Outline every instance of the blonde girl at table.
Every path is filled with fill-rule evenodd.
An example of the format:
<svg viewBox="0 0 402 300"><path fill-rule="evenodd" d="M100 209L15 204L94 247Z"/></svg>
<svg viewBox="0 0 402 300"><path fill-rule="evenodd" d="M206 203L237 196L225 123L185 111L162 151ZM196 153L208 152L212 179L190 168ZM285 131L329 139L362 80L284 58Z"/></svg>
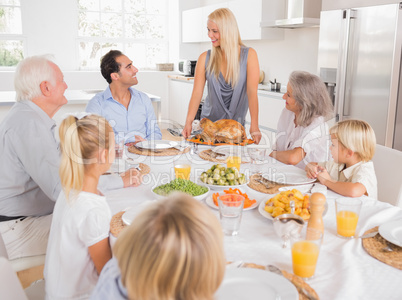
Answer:
<svg viewBox="0 0 402 300"><path fill-rule="evenodd" d="M178 193L166 199L151 204L134 219L132 224L124 230L118 238L113 249L114 258L108 262L102 272L91 299L137 299L148 300L161 299L184 300L212 300L215 293L223 279L226 266L223 245L223 234L218 220L207 207L186 194Z"/></svg>
<svg viewBox="0 0 402 300"><path fill-rule="evenodd" d="M309 163L306 167L307 176L310 178L316 178L323 184L337 193L349 197L359 197L365 195L377 199L377 181L373 163L371 160L375 153L376 141L375 133L372 128L367 122L359 120L346 120L338 123L330 129L331 139L331 143L330 150L334 161L318 162Z"/></svg>
<svg viewBox="0 0 402 300"><path fill-rule="evenodd" d="M325 85L323 81L316 75L302 71L295 71L290 74L287 90L283 97L286 102L286 106L283 110L279 119L277 128L276 139L270 156L283 163L297 166L303 170L308 162L319 161L324 161L329 159L328 142L329 128L326 123L333 115L333 106Z"/></svg>
<svg viewBox="0 0 402 300"><path fill-rule="evenodd" d="M261 134L258 123L258 98L257 94L260 72L257 54L254 49L244 45L241 39L236 19L231 10L224 8L220 8L209 14L207 24L208 36L211 40L212 49L202 53L199 57L196 65L193 90L190 101L184 129L182 133L185 138L191 135L193 121L199 108L200 103L203 96L204 88L207 81L208 94L202 107L201 118L207 118L214 122L223 119L232 119L240 123L244 126L247 112L249 109L251 118L250 133L253 138L258 144L261 138Z"/></svg>
<svg viewBox="0 0 402 300"><path fill-rule="evenodd" d="M108 122L102 117L95 115L85 115L82 117L68 116L60 125L59 133L62 156L59 172L63 189L58 198L55 205L47 250L44 273L45 277L47 299L88 299L95 286L102 268L112 256L109 241L109 234L111 213L105 197L99 193L97 189L99 177L109 169L115 157L115 148L114 133Z"/></svg>

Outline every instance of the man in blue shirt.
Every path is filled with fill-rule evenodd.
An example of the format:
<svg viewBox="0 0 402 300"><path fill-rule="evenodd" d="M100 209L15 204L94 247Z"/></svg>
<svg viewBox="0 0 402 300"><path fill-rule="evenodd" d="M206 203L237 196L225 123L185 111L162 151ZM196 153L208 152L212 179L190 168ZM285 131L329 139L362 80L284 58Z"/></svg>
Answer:
<svg viewBox="0 0 402 300"><path fill-rule="evenodd" d="M133 142L137 142L147 140L160 140L162 135L158 125L151 101L145 93L136 90L132 86L138 84L138 80L136 76L138 69L134 67L131 60L121 52L117 50L111 50L101 58L101 72L103 76L109 84L105 91L97 94L90 100L85 111L98 114L106 118L112 126L115 133L117 143L124 139L124 143Z"/></svg>

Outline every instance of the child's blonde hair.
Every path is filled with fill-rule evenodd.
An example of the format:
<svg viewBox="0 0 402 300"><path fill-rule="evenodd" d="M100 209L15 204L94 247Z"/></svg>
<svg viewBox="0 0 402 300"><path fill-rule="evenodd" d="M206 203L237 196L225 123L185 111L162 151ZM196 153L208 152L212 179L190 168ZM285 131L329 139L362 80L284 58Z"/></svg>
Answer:
<svg viewBox="0 0 402 300"><path fill-rule="evenodd" d="M116 242L113 252L118 262L122 277L122 283L127 288L129 299L169 299L174 300L211 299L221 283L225 270L225 261L222 230L218 220L206 207L187 194L177 193L164 200L152 204L136 217L132 224L123 231Z"/></svg>
<svg viewBox="0 0 402 300"><path fill-rule="evenodd" d="M237 83L240 76L240 59L239 46L244 46L241 39L236 19L232 12L227 8L220 8L211 13L208 17L208 19L216 24L219 30L220 36L220 47L212 47L210 58L207 65L207 71L213 73L218 80L221 64L224 54L226 57L227 66L226 71L226 80L233 88Z"/></svg>
<svg viewBox="0 0 402 300"><path fill-rule="evenodd" d="M62 122L59 129L60 144L62 153L59 171L62 186L63 186L67 199L69 199L69 195L72 190L76 192L81 191L83 186L84 174L85 166L98 161L97 153L102 149L110 149L111 143L111 135L113 135L113 131L107 120L100 116L92 114L79 119L71 115L65 118Z"/></svg>
<svg viewBox="0 0 402 300"><path fill-rule="evenodd" d="M347 149L351 150L357 154L358 154L361 160L365 162L371 160L374 155L375 151L376 143L376 139L375 134L372 128L367 122L360 120L345 120L339 122L333 126L330 130L330 134L335 136L338 139L339 143Z"/></svg>

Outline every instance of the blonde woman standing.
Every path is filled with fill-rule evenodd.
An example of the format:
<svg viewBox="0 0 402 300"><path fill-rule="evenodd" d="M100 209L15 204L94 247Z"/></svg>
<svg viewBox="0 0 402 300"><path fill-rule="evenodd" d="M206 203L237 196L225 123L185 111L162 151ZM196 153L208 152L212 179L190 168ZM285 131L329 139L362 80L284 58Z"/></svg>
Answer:
<svg viewBox="0 0 402 300"><path fill-rule="evenodd" d="M103 270L91 299L134 299L151 300L155 299L178 300L212 300L215 293L222 282L225 270L225 259L223 247L223 235L219 221L206 206L186 194L178 193L162 201L156 201L144 209L134 220L132 224L121 233L113 249L114 258L108 262Z"/></svg>
<svg viewBox="0 0 402 300"><path fill-rule="evenodd" d="M88 115L81 118L70 116L63 120L60 126L59 132L62 155L59 173L63 190L57 200L54 210L48 245L44 272L46 285L46 299L85 299L89 297L98 279L98 275L106 263L112 256L109 244L109 234L111 213L105 197L98 192L97 187L100 176L109 169L115 157L115 148L114 133L108 122L102 117L95 115Z"/></svg>
<svg viewBox="0 0 402 300"><path fill-rule="evenodd" d="M212 43L212 49L201 54L197 62L195 73L194 84L193 90L189 105L185 126L182 133L184 137L188 137L191 133L192 127L192 123L198 110L202 97L206 81L207 82L208 94L202 107L201 118L207 118L214 122L221 119L232 119L237 121L244 126L247 111L249 108L251 118L250 133L253 138L258 144L261 138L261 134L258 123L258 99L257 94L260 70L256 50L246 47L242 42L236 20L232 12L226 8L220 8L211 13L208 17L207 25L208 35Z"/></svg>

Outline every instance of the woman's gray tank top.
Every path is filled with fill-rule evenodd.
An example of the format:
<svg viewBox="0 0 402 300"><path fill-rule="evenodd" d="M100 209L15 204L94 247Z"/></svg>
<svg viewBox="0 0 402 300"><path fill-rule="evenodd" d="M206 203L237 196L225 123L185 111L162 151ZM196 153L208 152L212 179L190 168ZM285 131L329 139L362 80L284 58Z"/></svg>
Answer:
<svg viewBox="0 0 402 300"><path fill-rule="evenodd" d="M232 119L237 121L244 126L245 118L248 108L247 83L247 61L249 48L242 46L240 56L240 77L238 82L234 89L225 80L221 72L217 81L215 75L207 71L206 72L207 87L208 93L203 105L201 114L201 118L207 118L214 122L221 119ZM205 70L210 57L211 50L208 50L205 63Z"/></svg>

